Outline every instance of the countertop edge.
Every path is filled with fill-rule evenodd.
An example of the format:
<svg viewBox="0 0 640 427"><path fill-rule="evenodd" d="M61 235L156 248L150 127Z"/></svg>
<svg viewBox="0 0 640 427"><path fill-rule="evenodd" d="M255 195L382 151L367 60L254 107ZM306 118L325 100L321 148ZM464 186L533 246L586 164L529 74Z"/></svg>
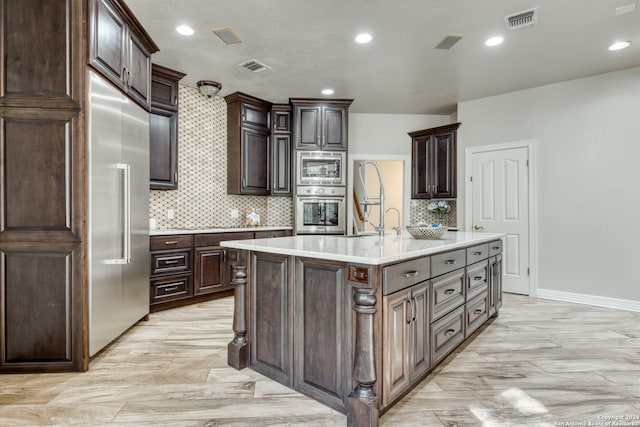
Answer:
<svg viewBox="0 0 640 427"><path fill-rule="evenodd" d="M224 228L220 227L196 229L181 228L175 229L156 229L150 230L149 235L152 236L175 235L194 234L208 234L223 233L236 232L259 231L289 230L294 228L290 226L262 226L258 227L234 227Z"/></svg>

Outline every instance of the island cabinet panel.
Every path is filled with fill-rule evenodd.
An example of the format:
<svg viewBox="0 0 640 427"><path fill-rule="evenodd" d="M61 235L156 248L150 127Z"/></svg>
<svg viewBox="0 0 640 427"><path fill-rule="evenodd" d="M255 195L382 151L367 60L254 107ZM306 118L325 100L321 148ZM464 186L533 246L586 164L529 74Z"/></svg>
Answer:
<svg viewBox="0 0 640 427"><path fill-rule="evenodd" d="M465 322L465 307L464 304L439 320L433 323L431 327L431 358L434 365L438 363L452 351L464 340L465 336L464 330Z"/></svg>
<svg viewBox="0 0 640 427"><path fill-rule="evenodd" d="M477 295L486 291L488 286L489 272L489 265L487 260L467 266L467 281L466 300L468 301Z"/></svg>
<svg viewBox="0 0 640 427"><path fill-rule="evenodd" d="M459 269L449 273L438 277L432 280L431 295L430 304L431 302L431 321L435 321L452 310L465 302L465 269Z"/></svg>
<svg viewBox="0 0 640 427"><path fill-rule="evenodd" d="M250 326L252 346L250 355L252 368L288 386L293 386L293 374L292 353L293 349L292 330L291 290L292 282L291 262L288 256L259 253L253 253L251 258L252 272L252 280L260 279L260 286L251 287L251 313L255 313Z"/></svg>
<svg viewBox="0 0 640 427"><path fill-rule="evenodd" d="M341 263L334 263L318 260L298 259L297 274L295 317L295 373L294 378L295 388L301 392L324 402L335 409L345 412L344 399L350 391L350 375L344 375L348 351L348 338L345 334L345 321L343 310L345 306L350 307L350 299L345 305L346 272L346 266Z"/></svg>
<svg viewBox="0 0 640 427"><path fill-rule="evenodd" d="M488 319L489 307L489 295L485 287L485 291L475 297L466 304L465 317L466 322L465 329L465 338L471 335Z"/></svg>
<svg viewBox="0 0 640 427"><path fill-rule="evenodd" d="M494 316L502 305L502 255L498 255L489 259L489 316Z"/></svg>

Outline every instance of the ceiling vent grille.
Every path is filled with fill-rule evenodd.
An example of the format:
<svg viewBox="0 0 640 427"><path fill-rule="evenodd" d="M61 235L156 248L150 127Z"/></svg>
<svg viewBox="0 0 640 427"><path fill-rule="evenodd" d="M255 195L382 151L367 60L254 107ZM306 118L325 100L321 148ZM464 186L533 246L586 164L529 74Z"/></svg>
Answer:
<svg viewBox="0 0 640 427"><path fill-rule="evenodd" d="M461 35L447 35L433 47L436 49L441 49L446 50L450 49L464 37Z"/></svg>
<svg viewBox="0 0 640 427"><path fill-rule="evenodd" d="M253 59L240 64L239 63L240 66L245 68L255 73L263 72L269 70L271 70L271 67L255 59Z"/></svg>
<svg viewBox="0 0 640 427"><path fill-rule="evenodd" d="M230 27L223 27L225 28L212 29L212 33L219 37L226 45L233 44L241 43L243 42L239 35Z"/></svg>
<svg viewBox="0 0 640 427"><path fill-rule="evenodd" d="M512 30L516 30L528 27L537 24L538 20L538 8L534 8L532 9L516 13L505 17L505 22L507 29Z"/></svg>

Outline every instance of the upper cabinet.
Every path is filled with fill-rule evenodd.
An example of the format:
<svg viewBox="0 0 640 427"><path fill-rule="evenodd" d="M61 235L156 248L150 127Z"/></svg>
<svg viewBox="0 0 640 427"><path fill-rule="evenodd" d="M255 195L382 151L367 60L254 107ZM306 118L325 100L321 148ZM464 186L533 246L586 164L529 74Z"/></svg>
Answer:
<svg viewBox="0 0 640 427"><path fill-rule="evenodd" d="M116 0L90 0L89 51L89 64L110 80L137 102L148 110L150 108L151 76L151 54L159 50L135 17L124 3Z"/></svg>
<svg viewBox="0 0 640 427"><path fill-rule="evenodd" d="M271 195L288 196L292 194L291 187L291 155L292 151L291 142L291 106L287 104L273 104L271 113L272 133L271 170L272 180Z"/></svg>
<svg viewBox="0 0 640 427"><path fill-rule="evenodd" d="M154 64L152 64L151 91L150 138L150 189L155 190L172 190L178 188L178 104L179 82L186 74Z"/></svg>
<svg viewBox="0 0 640 427"><path fill-rule="evenodd" d="M295 148L299 150L305 150L346 151L348 146L348 109L353 100L336 100L297 98L291 98L290 102L293 107L293 134L295 142Z"/></svg>
<svg viewBox="0 0 640 427"><path fill-rule="evenodd" d="M270 195L271 161L271 147L270 143L271 133L270 127L271 103L239 92L224 97L227 104L227 194L264 195Z"/></svg>
<svg viewBox="0 0 640 427"><path fill-rule="evenodd" d="M409 133L412 140L412 198L417 199L450 198L455 198L457 190L456 177L456 132L461 123L456 123L448 125Z"/></svg>

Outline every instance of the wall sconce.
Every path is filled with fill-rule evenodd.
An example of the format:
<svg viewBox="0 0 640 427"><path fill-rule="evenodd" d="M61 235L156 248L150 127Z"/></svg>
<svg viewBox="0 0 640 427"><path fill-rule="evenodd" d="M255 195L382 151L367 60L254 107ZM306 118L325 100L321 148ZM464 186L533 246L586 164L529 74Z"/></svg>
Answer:
<svg viewBox="0 0 640 427"><path fill-rule="evenodd" d="M214 81L206 80L197 81L197 85L199 89L200 93L210 98L218 93L222 87L220 83Z"/></svg>

